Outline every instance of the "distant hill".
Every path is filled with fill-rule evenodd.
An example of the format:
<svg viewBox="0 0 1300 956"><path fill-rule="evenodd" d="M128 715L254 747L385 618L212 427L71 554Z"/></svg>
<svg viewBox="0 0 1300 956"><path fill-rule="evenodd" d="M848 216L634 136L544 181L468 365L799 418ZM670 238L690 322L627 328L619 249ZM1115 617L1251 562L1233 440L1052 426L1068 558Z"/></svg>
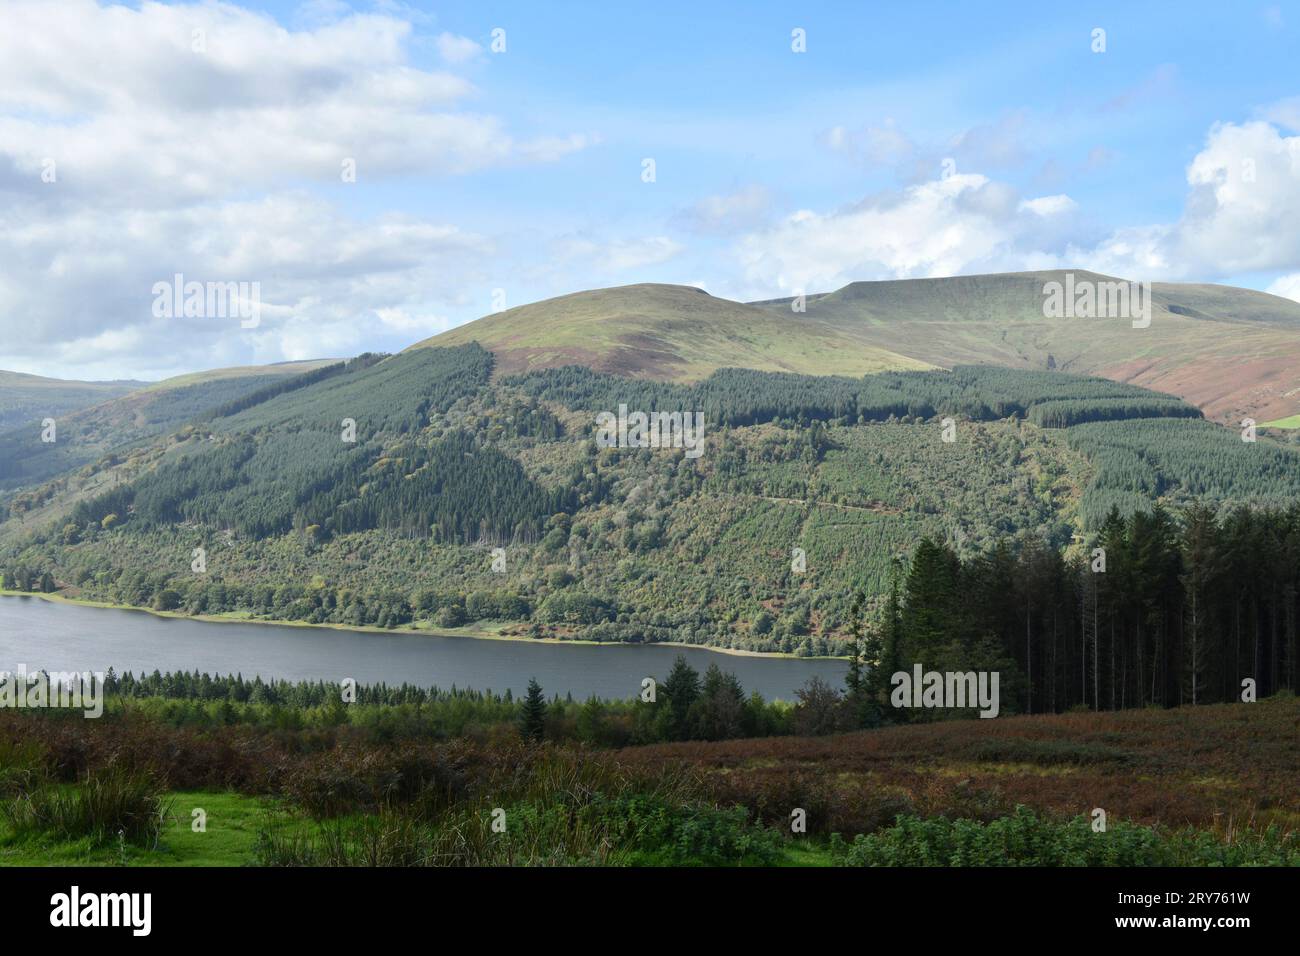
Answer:
<svg viewBox="0 0 1300 956"><path fill-rule="evenodd" d="M218 369L178 376L156 383L131 383L131 387L114 396L110 391L105 400L71 409L22 418L17 425L0 431L0 490L37 482L95 460L111 450L124 449L194 419L217 406L287 378L302 374L330 363L328 359ZM40 419L53 416L56 423L56 442L46 444L40 440Z"/></svg>
<svg viewBox="0 0 1300 956"><path fill-rule="evenodd" d="M491 315L415 344L411 348L460 345L475 341L496 354L498 371L506 374L574 364L613 374L670 381L698 381L723 366L817 374L861 375L889 369L927 369L930 364L877 346L852 326L835 327L797 315L783 314L713 296L693 287L658 284L640 284L577 293L517 307Z"/></svg>
<svg viewBox="0 0 1300 956"><path fill-rule="evenodd" d="M1065 271L852 283L834 292L806 296L806 311L792 311L790 298L741 304L685 286L644 284L581 292L518 307L479 319L411 347L450 346L476 341L496 354L499 373L507 374L575 364L608 373L677 382L699 381L719 367L843 375L976 364L1093 374L1174 394L1199 406L1213 419L1233 423L1248 415L1260 422L1286 419L1300 411L1300 303L1256 291L1208 284L1154 283L1151 327L1136 330L1129 319L1045 318L1043 285L1066 279ZM1078 270L1075 281L1114 282L1115 278Z"/></svg>
<svg viewBox="0 0 1300 956"><path fill-rule="evenodd" d="M0 431L28 423L38 423L45 417L55 417L112 399L146 386L148 382L128 380L106 381L82 381L57 379L17 372L0 370Z"/></svg>
<svg viewBox="0 0 1300 956"><path fill-rule="evenodd" d="M1065 281L1065 270L946 278L852 283L832 293L807 297L807 317L836 329L856 333L879 346L939 366L982 363L1093 374L1174 394L1200 406L1209 417L1230 422L1249 415L1262 423L1300 412L1300 303L1261 292L1218 285L1153 283L1151 327L1136 330L1129 319L1046 318L1043 313L1045 283ZM780 315L790 311L789 298L752 304ZM1117 278L1075 270L1075 281L1114 282Z"/></svg>

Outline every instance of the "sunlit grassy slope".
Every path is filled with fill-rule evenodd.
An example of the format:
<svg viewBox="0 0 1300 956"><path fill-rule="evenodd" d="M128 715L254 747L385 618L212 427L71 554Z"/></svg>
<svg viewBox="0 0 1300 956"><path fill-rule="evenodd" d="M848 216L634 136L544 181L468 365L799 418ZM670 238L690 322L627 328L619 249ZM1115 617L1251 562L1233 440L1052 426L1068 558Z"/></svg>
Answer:
<svg viewBox="0 0 1300 956"><path fill-rule="evenodd" d="M1174 394L1201 406L1210 417L1229 422L1248 415L1259 420L1282 417L1300 411L1300 303L1252 290L1204 284L1153 283L1150 327L1136 329L1129 318L1050 318L1043 316L1044 284L1065 281L1066 271L1054 271L858 283L808 300L808 318L835 328L856 332L879 346L935 365L992 364L1033 368L1053 367L1080 374L1095 374ZM1075 270L1075 283L1117 281L1112 277ZM789 299L754 304L779 315L789 308Z"/></svg>
<svg viewBox="0 0 1300 956"><path fill-rule="evenodd" d="M877 346L853 328L837 329L788 310L777 312L714 297L698 289L676 285L642 284L577 293L511 309L470 323L412 346L448 346L477 341L496 354L499 371L509 373L573 364L622 375L679 381L701 380L718 367L741 367L767 371L860 375L888 369L924 369L929 364Z"/></svg>

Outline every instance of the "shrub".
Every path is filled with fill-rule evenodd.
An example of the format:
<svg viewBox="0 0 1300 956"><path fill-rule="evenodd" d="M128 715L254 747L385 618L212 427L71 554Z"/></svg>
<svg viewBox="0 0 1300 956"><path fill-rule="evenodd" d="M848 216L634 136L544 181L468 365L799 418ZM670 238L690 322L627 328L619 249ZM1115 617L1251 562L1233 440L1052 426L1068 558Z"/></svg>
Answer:
<svg viewBox="0 0 1300 956"><path fill-rule="evenodd" d="M900 816L894 826L877 834L859 835L850 845L836 839L833 849L841 864L852 866L1211 866L1300 864L1300 837L1271 828L1263 833L1245 833L1229 844L1204 831L1185 830L1166 834L1155 828L1123 822L1112 823L1105 832L1094 832L1088 819L1080 816L1068 821L1048 821L1022 805L1011 815L983 824L972 820Z"/></svg>
<svg viewBox="0 0 1300 956"><path fill-rule="evenodd" d="M111 768L91 775L76 787L46 785L12 799L0 806L0 810L14 831L21 835L47 834L63 839L89 838L93 844L103 844L116 836L141 845L156 845L166 808L161 797L161 790L152 775Z"/></svg>

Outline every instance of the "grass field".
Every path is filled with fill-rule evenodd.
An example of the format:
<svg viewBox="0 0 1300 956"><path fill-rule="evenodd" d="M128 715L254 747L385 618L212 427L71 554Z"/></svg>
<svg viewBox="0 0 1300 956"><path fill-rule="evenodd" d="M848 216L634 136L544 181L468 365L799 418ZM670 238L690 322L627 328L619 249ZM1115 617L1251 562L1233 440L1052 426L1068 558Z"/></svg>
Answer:
<svg viewBox="0 0 1300 956"><path fill-rule="evenodd" d="M166 816L157 847L142 847L125 841L98 845L90 839L67 840L45 837L19 837L0 819L0 866L240 866L253 863L258 830L273 820L276 801L229 792L176 791L165 795ZM206 812L206 832L194 832L192 812L198 807Z"/></svg>

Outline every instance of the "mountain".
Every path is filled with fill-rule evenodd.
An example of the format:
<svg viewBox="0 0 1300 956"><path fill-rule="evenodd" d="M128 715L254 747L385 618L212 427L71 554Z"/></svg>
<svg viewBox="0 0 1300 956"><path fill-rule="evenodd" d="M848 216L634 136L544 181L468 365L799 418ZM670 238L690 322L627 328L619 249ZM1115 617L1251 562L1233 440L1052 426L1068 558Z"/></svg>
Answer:
<svg viewBox="0 0 1300 956"><path fill-rule="evenodd" d="M647 284L581 292L505 310L418 343L411 348L459 345L476 340L496 355L500 375L577 363L602 372L676 382L698 381L720 366L824 374L858 375L881 371L987 364L1026 369L1055 369L1131 383L1179 396L1203 409L1211 419L1233 424L1248 416L1263 424L1300 413L1300 303L1256 291L1208 284L1154 283L1150 327L1135 329L1129 319L1048 318L1044 314L1044 285L1050 282L1117 282L1123 280L1085 271L1047 271L1006 274L852 283L837 291L806 296L804 312L793 311L791 298L739 304L689 287Z"/></svg>
<svg viewBox="0 0 1300 956"><path fill-rule="evenodd" d="M1300 412L1300 302L1251 290L1207 284L1153 283L1150 327L1135 329L1128 318L1046 318L1043 313L1045 284L1066 282L1067 272L1058 271L853 283L829 294L807 297L807 316L831 328L856 333L882 347L937 366L977 363L1029 368L1054 367L1064 371L1101 376L1174 394L1202 408L1211 419L1235 423L1247 415L1262 423ZM1090 272L1074 271L1074 284L1126 281ZM791 299L753 303L773 313L786 314Z"/></svg>
<svg viewBox="0 0 1300 956"><path fill-rule="evenodd" d="M37 423L47 417L56 417L121 396L146 386L147 382L126 380L110 381L81 381L56 379L16 372L0 370L0 432L23 424Z"/></svg>
<svg viewBox="0 0 1300 956"><path fill-rule="evenodd" d="M457 346L476 341L495 354L500 374L571 365L632 377L684 382L700 380L721 366L815 374L861 375L888 369L926 369L932 365L880 347L851 327L840 328L708 295L698 288L658 284L642 284L582 292L508 309L417 343L410 348Z"/></svg>

